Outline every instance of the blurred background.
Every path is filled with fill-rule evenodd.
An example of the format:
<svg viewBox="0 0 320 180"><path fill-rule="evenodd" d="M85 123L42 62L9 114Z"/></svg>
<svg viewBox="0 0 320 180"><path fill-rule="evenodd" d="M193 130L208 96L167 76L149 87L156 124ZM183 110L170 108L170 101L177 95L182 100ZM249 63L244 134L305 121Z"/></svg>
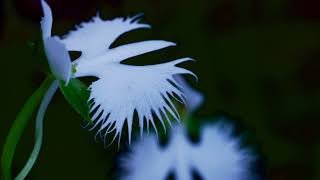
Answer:
<svg viewBox="0 0 320 180"><path fill-rule="evenodd" d="M54 20L53 34L62 35L82 21L88 21L98 10L104 19L111 19L115 17L133 15L144 12L143 22L153 25L151 30L141 29L121 36L113 46L148 39L161 39L177 42L178 46L130 59L125 63L138 65L159 63L186 56L195 58L197 63L187 63L183 65L197 74L199 78L198 82L188 78L191 84L204 93L207 99L196 115L198 119L209 118L222 113L233 117L234 122L241 125L249 134L248 139L256 146L263 165L263 176L268 180L320 180L320 10L320 1L316 0L168 0L142 0L138 1L120 0L47 0L53 11ZM25 101L45 78L45 73L48 69L41 48L40 18L42 14L39 0L0 0L0 52L1 102L0 145L1 149L12 122ZM50 105L45 119L44 140L40 156L27 179L114 179L116 172L116 155L125 148L118 149L117 144L104 150L102 142L94 143L95 132L89 132L81 127L82 123L81 117L76 114L59 91ZM20 172L33 146L34 121L27 128L19 145L14 162L14 173Z"/></svg>

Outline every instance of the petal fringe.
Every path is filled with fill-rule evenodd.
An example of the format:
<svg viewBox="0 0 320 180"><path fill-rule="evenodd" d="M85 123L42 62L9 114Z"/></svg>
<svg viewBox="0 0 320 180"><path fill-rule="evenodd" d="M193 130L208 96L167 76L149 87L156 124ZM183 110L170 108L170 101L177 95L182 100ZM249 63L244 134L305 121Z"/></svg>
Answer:
<svg viewBox="0 0 320 180"><path fill-rule="evenodd" d="M134 66L111 63L104 71L99 73L98 77L99 79L90 85L91 94L89 100L94 102L91 109L94 113L92 119L95 123L94 127L100 126L98 133L103 133L103 137L114 130L115 132L115 137L119 135L119 140L125 121L127 121L129 137L129 142L130 144L133 116L135 110L138 116L141 133L145 122L148 130L150 124L155 128L153 112L163 125L165 127L162 115L170 122L170 117L179 120L179 116L170 97L171 97L175 94L179 98L183 98L182 92L178 87L178 83L173 77L173 75L182 73L194 75L194 73L175 66L177 61L179 63L190 60L190 58L184 58L172 62L155 65L143 66Z"/></svg>
<svg viewBox="0 0 320 180"><path fill-rule="evenodd" d="M92 18L89 22L84 22L76 26L76 29L71 31L62 38L63 43L65 43L68 50L73 51L82 51L82 56L87 57L93 57L110 48L111 44L121 35L127 32L135 29L144 28L150 28L150 25L144 24L139 23L139 19L135 16L126 18L116 18L112 20L102 20L98 14Z"/></svg>

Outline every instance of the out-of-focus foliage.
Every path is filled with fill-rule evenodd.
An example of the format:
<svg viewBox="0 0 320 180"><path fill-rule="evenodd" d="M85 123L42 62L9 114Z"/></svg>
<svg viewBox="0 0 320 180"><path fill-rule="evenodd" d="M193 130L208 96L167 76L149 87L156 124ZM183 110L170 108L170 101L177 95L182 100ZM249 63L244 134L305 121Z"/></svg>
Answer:
<svg viewBox="0 0 320 180"><path fill-rule="evenodd" d="M197 60L190 68L199 75L199 83L194 83L205 95L206 99L205 103L196 115L200 117L210 117L221 112L229 114L248 132L249 141L257 146L264 160L266 179L271 180L319 179L320 151L319 144L320 110L320 3L316 0L274 0L270 1L254 0L175 0L144 0L140 1L118 0L48 0L56 15L54 32L61 34L84 20L88 20L99 10L103 18L112 18L116 16L123 16L144 12L146 21L152 25L152 30L139 30L121 37L114 46L137 40L157 38L178 42L178 47L138 57L138 65L160 62L187 54ZM3 0L0 13L1 92L0 97L2 101L1 111L0 142L1 146L12 122L25 100L41 83L45 76L46 62L37 50L28 46L29 41L40 45L40 26L39 22L41 14L39 1L33 0ZM47 113L45 125L43 150L38 161L30 175L30 179L69 179L101 179L114 178L115 158L118 151L117 146L104 149L102 143L93 141L94 133L90 134L80 126L82 118L76 114L60 94L53 102ZM24 135L14 162L17 170L21 169L32 146L33 125L30 125ZM125 63L131 64L130 58Z"/></svg>

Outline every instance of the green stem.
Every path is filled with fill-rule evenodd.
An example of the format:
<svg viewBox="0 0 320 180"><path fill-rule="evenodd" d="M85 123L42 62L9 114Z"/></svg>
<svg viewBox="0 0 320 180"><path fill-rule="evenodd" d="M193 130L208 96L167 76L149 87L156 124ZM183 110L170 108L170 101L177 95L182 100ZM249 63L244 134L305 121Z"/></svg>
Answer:
<svg viewBox="0 0 320 180"><path fill-rule="evenodd" d="M27 101L24 105L20 112L18 114L10 130L5 142L3 149L1 160L1 168L3 180L11 180L11 170L12 162L16 147L23 133L25 128L29 121L34 111L35 111L39 104L46 91L50 85L53 80L52 76L48 76L46 80L44 82L32 95Z"/></svg>
<svg viewBox="0 0 320 180"><path fill-rule="evenodd" d="M16 180L22 180L25 178L32 168L39 154L42 143L43 131L43 122L45 113L52 98L58 88L59 84L58 80L55 80L49 88L42 101L38 110L36 120L35 139L35 143L34 148L27 162L24 167L15 179Z"/></svg>

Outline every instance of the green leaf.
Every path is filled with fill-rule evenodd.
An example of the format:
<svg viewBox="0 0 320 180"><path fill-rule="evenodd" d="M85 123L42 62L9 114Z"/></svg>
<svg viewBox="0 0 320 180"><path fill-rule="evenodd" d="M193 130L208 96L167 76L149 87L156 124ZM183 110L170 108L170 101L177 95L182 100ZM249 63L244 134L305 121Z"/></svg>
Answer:
<svg viewBox="0 0 320 180"><path fill-rule="evenodd" d="M31 170L39 154L41 148L43 136L43 124L45 113L53 97L59 86L59 81L55 80L49 88L43 98L40 104L37 114L36 118L35 135L35 144L33 149L25 165L15 179L16 180L21 180L25 179L28 174Z"/></svg>
<svg viewBox="0 0 320 180"><path fill-rule="evenodd" d="M61 81L60 84L60 88L62 92L62 93L69 103L75 110L78 113L89 123L92 124L92 122L90 116L90 110L88 102L89 97L90 93L87 86L77 79L71 79L67 86L65 86L65 82Z"/></svg>
<svg viewBox="0 0 320 180"><path fill-rule="evenodd" d="M40 102L46 91L50 85L52 83L53 79L50 75L44 82L29 98L20 111L15 119L11 128L9 131L7 138L4 145L1 160L1 165L2 175L4 180L11 180L11 168L12 162L16 147L25 129L25 128L29 121L33 113L37 108Z"/></svg>

